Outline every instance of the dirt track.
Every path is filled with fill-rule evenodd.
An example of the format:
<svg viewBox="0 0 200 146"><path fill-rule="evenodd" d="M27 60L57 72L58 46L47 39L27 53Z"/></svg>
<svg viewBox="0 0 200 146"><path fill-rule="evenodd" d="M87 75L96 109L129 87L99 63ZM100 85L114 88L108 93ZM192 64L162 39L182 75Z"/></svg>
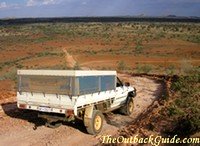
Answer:
<svg viewBox="0 0 200 146"><path fill-rule="evenodd" d="M68 66L69 67L73 68L76 63L76 62L72 55L71 55L67 52L66 48L63 48L62 50L65 54L65 60Z"/></svg>
<svg viewBox="0 0 200 146"><path fill-rule="evenodd" d="M133 121L151 105L160 95L162 91L162 85L158 82L154 80L142 77L132 77L129 75L123 74L119 74L120 78L123 80L129 81L131 84L137 88L137 95L134 101L135 103L135 111L130 117L122 115L116 112L106 114L105 117L106 122L104 124L103 130L99 136L94 136L87 134L82 122L78 121L78 123L66 123L58 128L54 129L51 129L44 126L44 122L40 119L37 118L37 113L31 111L29 112L25 112L17 110L15 101L14 103L2 104L2 109L0 115L0 146L7 145L12 146L12 145L16 146L27 145L37 145L41 146L46 145L87 145L93 145L99 142L100 135L113 135L117 133L119 129ZM37 130L33 130L35 124L39 126Z"/></svg>

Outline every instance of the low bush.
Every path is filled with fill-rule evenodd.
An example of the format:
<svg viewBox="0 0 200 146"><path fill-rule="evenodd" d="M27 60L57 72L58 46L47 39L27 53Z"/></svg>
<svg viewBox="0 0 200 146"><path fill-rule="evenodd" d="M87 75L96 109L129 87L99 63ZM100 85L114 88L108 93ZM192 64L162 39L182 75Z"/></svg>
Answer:
<svg viewBox="0 0 200 146"><path fill-rule="evenodd" d="M167 67L166 70L166 74L169 75L174 75L175 73L176 67L173 65L171 65Z"/></svg>
<svg viewBox="0 0 200 146"><path fill-rule="evenodd" d="M119 61L117 67L118 70L122 71L126 69L126 65L124 61Z"/></svg>
<svg viewBox="0 0 200 146"><path fill-rule="evenodd" d="M77 61L73 67L74 70L80 70L81 68L79 63Z"/></svg>
<svg viewBox="0 0 200 146"><path fill-rule="evenodd" d="M139 63L136 67L136 72L139 73L149 73L152 69L151 65L146 64L144 65L140 65Z"/></svg>
<svg viewBox="0 0 200 146"><path fill-rule="evenodd" d="M196 73L188 75L189 76L182 76L172 83L171 88L171 90L175 91L178 97L173 102L167 109L168 115L171 119L172 118L175 124L173 131L174 132L178 134L187 134L189 135L194 133L200 130L200 73L198 70Z"/></svg>

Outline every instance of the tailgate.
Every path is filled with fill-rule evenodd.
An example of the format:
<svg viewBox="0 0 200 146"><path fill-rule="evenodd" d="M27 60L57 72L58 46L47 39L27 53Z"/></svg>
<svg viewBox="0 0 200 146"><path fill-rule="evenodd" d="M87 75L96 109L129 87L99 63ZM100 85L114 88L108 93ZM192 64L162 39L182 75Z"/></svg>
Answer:
<svg viewBox="0 0 200 146"><path fill-rule="evenodd" d="M37 110L50 112L51 108L62 109L68 109L73 107L72 99L68 96L71 94L72 90L71 86L72 82L72 77L66 76L55 76L35 75L19 75L18 77L18 107L20 107L19 104L22 103L26 104L28 109L33 109Z"/></svg>

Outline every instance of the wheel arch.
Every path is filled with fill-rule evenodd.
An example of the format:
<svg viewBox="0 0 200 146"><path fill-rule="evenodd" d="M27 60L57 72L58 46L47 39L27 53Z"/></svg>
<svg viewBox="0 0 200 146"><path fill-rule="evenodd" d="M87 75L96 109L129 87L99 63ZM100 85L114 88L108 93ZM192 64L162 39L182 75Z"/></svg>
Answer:
<svg viewBox="0 0 200 146"><path fill-rule="evenodd" d="M133 100L133 99L136 95L136 90L134 91L129 91L127 97L126 102L125 102L126 104L129 100Z"/></svg>
<svg viewBox="0 0 200 146"><path fill-rule="evenodd" d="M132 91L129 91L127 97L128 98L132 97L133 99L136 95L136 90Z"/></svg>

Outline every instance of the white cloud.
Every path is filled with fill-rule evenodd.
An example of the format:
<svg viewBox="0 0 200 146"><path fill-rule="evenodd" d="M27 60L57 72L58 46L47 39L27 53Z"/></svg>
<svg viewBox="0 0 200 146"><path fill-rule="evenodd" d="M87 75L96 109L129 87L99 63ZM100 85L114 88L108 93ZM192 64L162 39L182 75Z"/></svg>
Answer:
<svg viewBox="0 0 200 146"><path fill-rule="evenodd" d="M14 4L8 4L5 2L0 2L0 9L16 9L20 8L20 5L18 4L12 3Z"/></svg>
<svg viewBox="0 0 200 146"><path fill-rule="evenodd" d="M61 2L63 0L28 0L26 4L26 6L35 6L48 5L57 4Z"/></svg>
<svg viewBox="0 0 200 146"><path fill-rule="evenodd" d="M43 0L43 3L41 4L47 5L51 4L55 4L56 2L56 0Z"/></svg>
<svg viewBox="0 0 200 146"><path fill-rule="evenodd" d="M29 6L34 6L36 4L34 0L28 0L26 5Z"/></svg>
<svg viewBox="0 0 200 146"><path fill-rule="evenodd" d="M0 5L0 9L3 8L7 8L8 7L6 3L7 2L1 2Z"/></svg>

